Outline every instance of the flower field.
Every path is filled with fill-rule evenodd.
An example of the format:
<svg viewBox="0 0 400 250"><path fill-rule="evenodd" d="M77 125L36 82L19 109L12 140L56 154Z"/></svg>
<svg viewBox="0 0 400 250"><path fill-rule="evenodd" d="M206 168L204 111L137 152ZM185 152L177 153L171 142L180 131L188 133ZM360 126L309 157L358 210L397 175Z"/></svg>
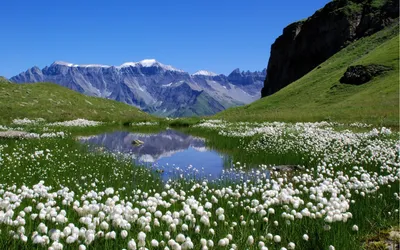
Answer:
<svg viewBox="0 0 400 250"><path fill-rule="evenodd" d="M79 121L51 126L46 133L58 133L65 124L63 136L39 136L29 139L0 139L0 249L228 249L362 249L368 235L399 224L399 189L400 167L399 152L400 146L399 133L386 128L372 128L365 124L351 124L347 126L325 122L317 123L230 123L219 120L209 120L192 127L191 132L195 134L209 134L209 146L229 151L235 151L233 164L216 180L177 177L164 181L153 169L133 165L129 155L92 151L77 142L67 130ZM280 164L300 165L297 170L277 171ZM23 130L31 122L17 121L17 125ZM89 121L84 121L85 126L97 126Z"/></svg>

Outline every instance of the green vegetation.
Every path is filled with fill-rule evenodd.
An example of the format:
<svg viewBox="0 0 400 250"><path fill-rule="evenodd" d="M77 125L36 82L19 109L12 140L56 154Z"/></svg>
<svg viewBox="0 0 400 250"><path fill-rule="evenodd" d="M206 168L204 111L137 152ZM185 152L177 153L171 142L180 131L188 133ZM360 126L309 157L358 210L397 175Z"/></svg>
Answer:
<svg viewBox="0 0 400 250"><path fill-rule="evenodd" d="M224 109L228 106L226 105L220 104L220 103L213 99L210 95L203 91L195 98L194 103L187 107L182 107L177 110L173 115L176 117L192 117L202 115L210 115L214 114L219 111Z"/></svg>
<svg viewBox="0 0 400 250"><path fill-rule="evenodd" d="M357 13L362 13L363 9L368 7L374 10L373 16L375 14L379 14L379 12L382 8L388 1L389 0L370 0L362 2L363 1L345 0L334 0L342 3L343 7L337 9L334 11L342 12L348 16L353 15Z"/></svg>
<svg viewBox="0 0 400 250"><path fill-rule="evenodd" d="M10 83L10 81L6 78L2 76L0 76L0 83Z"/></svg>
<svg viewBox="0 0 400 250"><path fill-rule="evenodd" d="M398 225L397 227L390 228L383 230L379 230L378 233L373 234L366 237L364 247L367 250L384 250L388 249L389 246L393 247L396 243L398 244L400 239L398 238L400 234Z"/></svg>
<svg viewBox="0 0 400 250"><path fill-rule="evenodd" d="M349 1L344 7L343 7L336 10L336 11L341 12L343 12L346 16L350 16L355 14L357 13L361 13L363 9L363 4L361 3L357 3Z"/></svg>
<svg viewBox="0 0 400 250"><path fill-rule="evenodd" d="M164 122L167 126L174 127L189 127L197 124L200 123L201 119L197 117L190 117L188 118L183 118L175 119L167 121L164 121L160 124L164 124Z"/></svg>
<svg viewBox="0 0 400 250"><path fill-rule="evenodd" d="M2 81L0 84L0 124L10 123L14 118L43 118L47 121L60 121L71 120L79 118L108 122L115 121L121 123L128 121L136 121L155 120L155 118L129 105L123 103L102 98L90 97L52 83L18 84L12 84Z"/></svg>
<svg viewBox="0 0 400 250"><path fill-rule="evenodd" d="M274 166L285 165L305 165L310 166L315 164L310 162L310 158L302 154L292 151L279 154L275 152L263 151L248 151L243 154L243 146L248 145L253 142L261 139L259 135L251 137L227 137L219 134L219 132L206 129L188 127L182 126L178 130L185 133L206 139L206 146L209 148L228 155L233 162L237 162L246 163L246 169L250 169L256 167L261 164Z"/></svg>
<svg viewBox="0 0 400 250"><path fill-rule="evenodd" d="M71 138L51 138L38 140L16 140L0 139L0 156L11 156L1 161L2 169L0 179L0 187L16 185L20 186L24 185L31 186L35 185L42 181L45 185L56 188L65 187L77 196L84 195L89 190L105 190L111 187L115 190L117 194L132 200L134 192L141 190L146 192L150 190L157 191L161 190L162 183L159 175L144 167L132 165L131 158L127 157L108 154L100 148L91 151ZM0 249L47 249L47 247L33 244L31 240L27 243L19 244L5 233L11 230L13 226L9 226L0 223ZM77 222L79 218L73 209L64 204L60 209L65 209L68 221ZM26 222L25 226L27 230L34 230L39 226L40 220ZM103 241L92 245L93 249L107 249L107 242ZM113 244L113 249L119 249L126 248L126 242L120 242ZM48 222L50 227L57 227L60 223ZM25 199L22 206L30 205L35 207L35 203L28 203ZM46 204L47 200L42 198L37 200ZM61 204L61 199L56 199ZM78 248L77 244L74 248Z"/></svg>
<svg viewBox="0 0 400 250"><path fill-rule="evenodd" d="M183 130L194 135L206 136L208 146L231 155L236 163L233 167L243 178L247 178L248 167L255 168L254 179L229 179L229 175L213 181L205 182L195 179L174 178L166 183L161 181L162 172L133 165L130 156L108 154L103 147L93 147L90 151L72 138L50 138L26 140L10 140L0 139L0 151L2 171L0 178L0 205L12 211L14 221L26 208L31 206L32 212L26 212L24 226L0 223L1 232L16 232L22 228L28 238L27 242L11 237L12 233L0 233L0 249L46 249L54 242L34 244L36 230L42 236L51 236L55 229L63 231L72 224L78 229L87 228L88 234L79 234L79 241L63 236L58 241L67 249L77 249L80 244L86 245L88 249L126 249L132 239L138 243L139 232L146 232L145 244L150 249L164 249L150 246L152 238L165 245L170 239L164 234L167 230L174 241L180 233L189 238L197 250L202 238L213 241L214 247L209 249L229 249L232 243L240 249L261 249L257 244L261 241L270 249L281 249L295 243L295 249L328 249L331 244L337 249L362 249L364 242L372 242L370 247L380 247L384 246L382 229L388 229L398 224L398 200L393 194L399 190L398 179L382 185L375 181L396 172L398 160L395 156L395 134L382 134L375 137L345 133L337 134L332 128L321 125L299 125L283 124L229 123L213 122L221 127L216 129L211 126L193 127ZM304 164L307 170L293 171L272 171L265 176L266 167L252 165L257 163L269 164ZM346 221L330 221L326 219L331 211L337 212L338 206L352 214ZM14 194L21 197L20 206L9 208L7 198L15 200ZM64 212L68 221L64 223L53 222L48 216L56 217ZM219 246L219 241L229 234L233 237L227 247ZM312 218L303 211L307 207L313 214L324 213L320 218ZM206 215L198 212L203 209L210 213L209 223L202 223ZM129 220L130 226L125 228L121 225L120 215ZM92 227L96 236L93 242L87 241ZM175 224L167 219L172 212L178 219ZM269 238L268 234L279 237L279 243ZM110 232L117 234L115 239L107 238ZM322 190L315 199L313 190ZM143 126L144 131L159 126ZM136 132L142 133L142 127L137 125ZM223 209L223 217L218 217L219 209ZM337 197L342 197L340 203L333 202ZM205 208L208 201L213 204L211 208ZM284 218L289 215L296 215L295 219ZM249 236L253 237L255 243L249 243ZM33 195L24 195L28 188ZM46 234L42 230L42 225L46 225ZM379 237L368 237L379 232ZM165 218L155 216L160 212ZM360 181L348 180L349 176ZM123 231L127 232L127 237L122 236ZM354 169L355 164L363 168ZM381 242L375 242L375 238L379 238Z"/></svg>
<svg viewBox="0 0 400 250"><path fill-rule="evenodd" d="M132 166L131 158L117 157L101 151L101 149L92 152L85 146L80 144L72 138L67 137L63 139L57 138L53 138L37 140L22 140L0 139L0 147L6 145L6 149L1 152L3 156L11 153L18 148L20 152L30 156L29 158L23 158L13 161L4 160L2 164L2 170L0 178L0 184L21 185L23 184L31 186L43 181L48 185L56 187L65 186L80 186L89 188L92 183L96 183L96 187L103 189L111 186L127 195L131 194L133 190L138 188L146 190L150 188L161 187L160 180L153 176L150 170L146 168L137 166ZM75 189L75 193L81 193L87 191L83 189ZM111 176L119 177L119 181L117 183ZM85 178L79 178L81 176Z"/></svg>
<svg viewBox="0 0 400 250"><path fill-rule="evenodd" d="M305 76L272 95L245 106L236 108L232 108L217 114L213 118L221 118L233 121L287 121L291 122L310 121L319 121L323 120L349 123L354 122L360 122L395 127L399 127L399 25L394 25L368 37L359 40L351 44L330 58ZM372 63L393 67L393 70L373 79L369 82L359 86L342 84L338 81L350 65L366 65Z"/></svg>
<svg viewBox="0 0 400 250"><path fill-rule="evenodd" d="M381 7L383 6L389 1L387 0L372 0L370 4L371 7L377 9L383 8Z"/></svg>

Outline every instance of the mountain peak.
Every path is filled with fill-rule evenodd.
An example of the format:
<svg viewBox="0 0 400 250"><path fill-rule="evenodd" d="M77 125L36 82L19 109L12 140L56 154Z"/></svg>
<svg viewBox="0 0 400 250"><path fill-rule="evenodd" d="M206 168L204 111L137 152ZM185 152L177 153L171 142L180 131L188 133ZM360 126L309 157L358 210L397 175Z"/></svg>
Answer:
<svg viewBox="0 0 400 250"><path fill-rule="evenodd" d="M200 70L196 72L192 75L196 75L209 76L217 76L217 75L216 73L204 70Z"/></svg>
<svg viewBox="0 0 400 250"><path fill-rule="evenodd" d="M242 74L242 73L239 68L237 68L231 72L228 76L228 77L237 76L241 76Z"/></svg>
<svg viewBox="0 0 400 250"><path fill-rule="evenodd" d="M127 62L117 67L117 68L132 67L139 67L137 66L146 67L159 67L165 70L170 71L184 72L184 71L173 67L173 66L163 64L154 59L145 59L138 62Z"/></svg>
<svg viewBox="0 0 400 250"><path fill-rule="evenodd" d="M35 66L31 68L30 71L35 72L39 72L42 70L37 66Z"/></svg>
<svg viewBox="0 0 400 250"><path fill-rule="evenodd" d="M59 65L66 66L70 67L74 65L71 63L66 62L62 61L56 61L51 64L53 65Z"/></svg>
<svg viewBox="0 0 400 250"><path fill-rule="evenodd" d="M87 67L85 68L92 67L109 67L111 66L99 64L75 64L67 62L61 61L56 61L50 66L58 65L70 67Z"/></svg>
<svg viewBox="0 0 400 250"><path fill-rule="evenodd" d="M116 66L117 69L119 69L127 67L159 67L167 71L172 71L183 72L183 70L177 69L172 66L163 64L154 59L145 59L138 62L128 62L124 63L119 66ZM100 64L75 64L67 62L61 61L56 61L51 64L51 66L62 65L60 66L72 67L76 67L95 68L108 68L112 67L112 66Z"/></svg>
<svg viewBox="0 0 400 250"><path fill-rule="evenodd" d="M234 69L231 73L231 74L235 73L233 74L241 74L241 72L239 68Z"/></svg>
<svg viewBox="0 0 400 250"><path fill-rule="evenodd" d="M141 61L138 63L145 67L151 67L155 65L160 65L162 64L157 61L158 60L152 59L145 59Z"/></svg>

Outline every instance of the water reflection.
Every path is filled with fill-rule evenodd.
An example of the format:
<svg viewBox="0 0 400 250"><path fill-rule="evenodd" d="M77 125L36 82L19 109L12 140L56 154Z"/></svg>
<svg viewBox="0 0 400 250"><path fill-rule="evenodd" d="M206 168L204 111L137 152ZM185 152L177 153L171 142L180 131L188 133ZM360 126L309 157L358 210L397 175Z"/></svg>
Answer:
<svg viewBox="0 0 400 250"><path fill-rule="evenodd" d="M97 136L81 137L79 141L91 144L104 147L107 151L124 153L131 155L135 162L140 164L144 164L153 168L160 172L164 178L169 178L173 175L188 174L195 174L200 177L207 177L210 179L219 178L223 172L224 168L230 168L232 163L230 156L207 148L203 138L196 137L173 130L166 130L159 133L153 134L133 133L122 131L102 134ZM140 145L135 145L131 142L139 140L144 143Z"/></svg>

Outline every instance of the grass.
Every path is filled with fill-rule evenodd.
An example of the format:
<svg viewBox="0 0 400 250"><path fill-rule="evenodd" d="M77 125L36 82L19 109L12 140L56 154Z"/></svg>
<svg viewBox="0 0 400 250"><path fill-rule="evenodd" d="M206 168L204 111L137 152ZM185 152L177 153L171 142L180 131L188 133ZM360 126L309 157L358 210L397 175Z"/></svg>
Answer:
<svg viewBox="0 0 400 250"><path fill-rule="evenodd" d="M336 11L343 12L346 16L350 16L355 14L357 13L361 13L363 8L362 4L358 3L350 2L348 2L345 6L336 10Z"/></svg>
<svg viewBox="0 0 400 250"><path fill-rule="evenodd" d="M331 230L325 231L319 229L324 228L324 223L318 224L315 221L303 220L299 223L291 224L287 226L284 219L278 219L279 225L285 226L276 230L273 228L259 228L258 230L268 230L281 235L283 230L285 235L288 239L296 239L295 242L300 242L299 249L328 249L327 242L334 240L336 249L361 249L366 236L375 234L383 229L387 229L398 224L398 215L394 220L390 213L398 207L398 202L389 197L399 190L399 183L397 182L392 186L382 187L379 192L367 198L361 197L358 193L352 197L357 205L352 205L350 210L353 215L353 220L347 223L355 223L360 227L360 231L356 233L351 231L348 226L339 224L332 224ZM248 163L248 167L252 168L257 164L270 164L274 165L287 164L304 164L307 168L316 167L318 162L313 161L310 155L299 152L293 151L281 153L260 149L252 152L244 150L245 145L248 145L255 141L262 140L259 136L253 136L248 138L244 137L228 137L220 135L217 130L202 129L196 128L186 128L181 130L197 136L207 138L206 145L211 148L227 154L231 155L234 162ZM308 242L302 241L300 235L296 232L307 231L309 235L313 235L313 240ZM334 171L343 171L347 174L352 175L348 170L353 166L345 164L339 167ZM364 164L360 163L364 168L379 172L377 164ZM294 139L282 135L283 141L289 141ZM334 129L342 132L345 127L341 128L339 127ZM398 135L393 135L389 138L396 140ZM370 145L367 141L364 146ZM278 214L284 211L278 210ZM387 246L383 243L379 243L385 246ZM333 146L334 149L338 147Z"/></svg>
<svg viewBox="0 0 400 250"><path fill-rule="evenodd" d="M117 159L114 155L99 153L90 153L87 147L80 144L71 138L58 139L24 140L0 139L0 145L7 145L7 148L2 152L2 156L17 151L22 154L29 155L33 157L26 158L22 157L18 159L15 154L12 156L19 160L6 160L2 161L2 173L0 177L0 183L8 185L27 185L32 186L42 180L48 185L55 187L64 186L79 186L89 188L92 183L96 183L97 187L104 189L111 186L117 189L125 190L124 193L128 195L135 189L140 188L144 190L157 187L156 180L152 178L151 172L147 169L133 166L130 160L122 158ZM43 150L43 155L34 156L35 152ZM115 182L112 176L118 177L119 182ZM74 191L80 193L78 188ZM80 179L79 176L86 177Z"/></svg>
<svg viewBox="0 0 400 250"><path fill-rule="evenodd" d="M191 102L189 107L180 107L178 110L173 113L173 116L178 117L194 117L204 115L210 115L215 114L215 113L225 109L227 105L224 106L223 103L220 103L212 98L210 95L203 91L202 92L198 94L192 104Z"/></svg>
<svg viewBox="0 0 400 250"><path fill-rule="evenodd" d="M133 195L138 189L144 192L161 190L162 182L158 175L146 168L132 165L131 159L102 152L89 152L87 147L80 144L71 138L58 139L24 140L16 140L0 139L0 148L4 147L1 153L1 157L10 156L1 161L2 169L0 179L1 187L14 185L19 186L32 186L42 181L48 186L53 188L50 192L54 192L61 187L66 187L78 196L82 195L89 190L104 190L111 187L122 197L133 200ZM32 244L31 241L25 244L20 244L11 238L5 233L14 228L3 224L0 228L0 249L48 249ZM104 241L93 245L92 249L103 249L126 248L126 242L110 243ZM78 218L73 209L62 204L61 208L67 212L69 221L77 222ZM25 226L27 230L35 230L39 224L39 220L27 222ZM23 206L36 206L35 202L31 203L22 200ZM48 222L50 227L58 227L58 223ZM46 203L48 199L39 199L36 201ZM60 204L61 200L55 199Z"/></svg>
<svg viewBox="0 0 400 250"><path fill-rule="evenodd" d="M260 249L257 245L260 238L268 233L281 235L283 241L278 244L267 242L268 249L278 249L292 242L296 242L296 249L328 249L329 245L334 245L338 249L361 249L365 237L386 228L390 228L399 221L392 212L398 207L398 200L393 198L393 193L398 191L399 185L397 181L391 186L380 186L378 191L365 197L353 192L351 199L356 202L349 208L354 217L346 223L330 223L331 230L326 231L322 229L326 223L322 220L317 220L305 217L288 225L287 220L280 215L284 212L290 212L292 205L288 203L290 210L284 209L282 205L271 205L275 210L275 215L270 214L268 223L263 222L259 214L250 212L247 208L253 199L264 200L264 190L259 188L259 184L265 184L265 179L257 179L245 184L241 181L237 183L224 180L209 183L207 189L193 188L201 183L196 180L187 180L179 179L171 183L173 189L180 193L184 190L186 199L192 197L203 203L217 196L218 200L210 211L214 213L217 208L221 207L225 209L226 225L215 217L211 217L211 226L216 232L213 237L208 231L208 227L201 225L201 233L195 234L193 228L182 233L189 236L196 245L194 249L198 249L200 238L213 239L216 246L212 249L225 249L218 246L218 240L231 233L235 236L233 241L241 249ZM148 169L132 165L129 158L96 152L91 152L71 138L56 139L26 140L0 140L1 171L0 182L11 191L14 184L18 190L22 185L29 187L43 180L46 186L51 186L53 193L61 187L67 187L76 194L75 199L82 201L79 196L91 190L98 192L110 187L114 188L121 202L132 202L134 207L145 208L141 200L146 200L140 194L137 198L137 189L152 195L167 190L158 175ZM236 162L239 158L242 163L264 163L276 161L295 164L301 161L309 167L315 167L307 155L293 152L286 155L275 152L266 152L261 149L252 153L245 150L245 146L262 139L257 136L246 138L220 136L218 132L204 129L186 128L185 131L197 136L206 136L208 145L222 152L231 154ZM130 229L128 239L122 239L119 235L121 228L113 226L107 231L115 230L118 236L116 240L107 240L100 238L90 245L87 249L116 249L126 248L128 241L144 229L137 223ZM29 249L42 247L32 244L31 239L25 244L10 237L8 233L0 233L0 248ZM156 208L164 213L182 210L185 204L184 199L174 202L178 198L168 195L162 199L172 204L167 208L159 204ZM40 222L45 222L48 227L63 229L66 225L58 225L48 220L29 220L27 215L25 227L29 236L38 226ZM62 198L58 197L53 200L67 211L69 222L79 227L86 227L79 220L79 216L71 206L60 205ZM147 233L147 245L151 239L163 239L159 232L170 231L168 226L162 220L160 228L151 224L152 230ZM218 196L214 190L223 190L227 188L237 189L243 197ZM38 202L48 203L48 199L38 199L33 204L27 196L22 202L21 209L29 205L35 207ZM233 222L238 222L242 215L246 224L232 229L228 226ZM343 171L350 176L355 175L344 166L337 166L334 171ZM17 228L0 223L1 232L8 232ZM248 235L253 235L257 242L251 247L246 244ZM291 174L280 173L270 178L277 179L281 177L290 178ZM65 245L65 240L61 240L65 249L76 249L78 244ZM308 198L309 194L305 193L300 195L305 203L314 201ZM183 230L178 225L177 232L171 232L173 240ZM303 232L311 236L308 242L302 239ZM297 187L305 185L310 188L310 183L292 183ZM362 164L365 169L378 167L372 164ZM360 231L355 232L351 229L354 224L359 225ZM193 226L192 222L186 220L181 222ZM95 203L105 202L105 196ZM232 208L232 201L240 204ZM329 180L332 176L324 175L324 179ZM247 194L249 190L254 190L252 195ZM43 150L43 154L34 153ZM274 226L275 220L280 226ZM197 222L201 217L196 215ZM158 126L148 126L154 129ZM108 127L102 127L98 132ZM34 208L34 214L39 211ZM251 226L252 220L255 226Z"/></svg>
<svg viewBox="0 0 400 250"><path fill-rule="evenodd" d="M200 123L201 122L201 118L197 117L190 117L188 118L181 118L170 120L166 120L161 122L161 124L166 125L172 127L189 127Z"/></svg>
<svg viewBox="0 0 400 250"><path fill-rule="evenodd" d="M141 121L154 120L157 119L147 114L132 106L119 102L103 98L91 97L87 96L52 83L18 84L13 84L0 82L0 123L7 124L16 118L28 118L32 119L40 117L46 119L47 122L71 120L81 118L98 121L111 122L115 121L121 123L128 121Z"/></svg>
<svg viewBox="0 0 400 250"><path fill-rule="evenodd" d="M232 121L275 121L298 122L305 121L310 122L323 120L349 123L354 122L360 122L383 126L399 127L399 26L396 24L368 37L363 38L346 47L300 79L274 94L242 107L231 108L217 114L211 118L221 118ZM340 84L339 80L349 66L374 63L392 67L394 69L376 78L367 83L359 86Z"/></svg>
<svg viewBox="0 0 400 250"><path fill-rule="evenodd" d="M191 128L179 127L178 130L188 134L204 138L206 139L206 146L211 149L216 150L221 153L229 155L232 162L246 163L246 168L254 168L261 164L274 166L283 165L306 165L310 166L310 162L309 158L295 152L289 152L282 154L277 154L276 152L260 151L247 151L243 154L243 147L254 141L260 140L259 136L245 138L235 137L227 137L219 134L218 131L211 131L206 129L196 128Z"/></svg>

